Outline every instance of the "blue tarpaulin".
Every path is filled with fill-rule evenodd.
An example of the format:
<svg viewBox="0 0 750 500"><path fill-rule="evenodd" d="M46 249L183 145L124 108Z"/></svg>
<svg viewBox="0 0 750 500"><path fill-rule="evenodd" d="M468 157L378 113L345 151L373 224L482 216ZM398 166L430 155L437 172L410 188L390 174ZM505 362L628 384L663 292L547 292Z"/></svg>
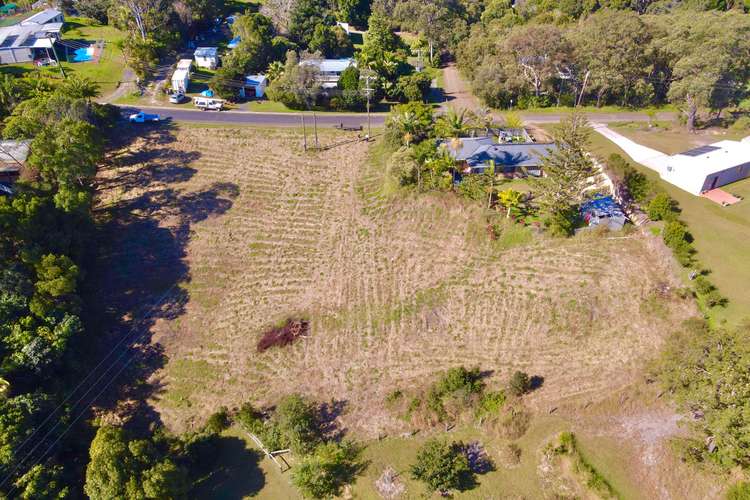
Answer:
<svg viewBox="0 0 750 500"><path fill-rule="evenodd" d="M212 97L214 96L214 92L212 90L208 89L203 91L202 90L201 95L204 97Z"/></svg>
<svg viewBox="0 0 750 500"><path fill-rule="evenodd" d="M581 204L580 209L581 215L589 226L594 226L604 223L614 230L620 230L625 223L626 217L622 210L615 200L610 196L599 197Z"/></svg>
<svg viewBox="0 0 750 500"><path fill-rule="evenodd" d="M229 49L233 49L237 47L241 41L241 37L235 37L229 42L227 46Z"/></svg>

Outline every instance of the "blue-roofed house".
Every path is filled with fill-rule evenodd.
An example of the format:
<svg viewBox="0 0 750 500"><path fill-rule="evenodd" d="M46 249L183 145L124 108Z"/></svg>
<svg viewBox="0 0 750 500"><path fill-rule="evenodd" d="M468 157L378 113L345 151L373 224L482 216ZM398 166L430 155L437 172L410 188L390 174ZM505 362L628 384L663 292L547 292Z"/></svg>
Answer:
<svg viewBox="0 0 750 500"><path fill-rule="evenodd" d="M259 74L249 75L245 76L244 86L240 88L239 93L240 97L245 98L260 98L264 97L266 88L268 84L268 79L265 75Z"/></svg>
<svg viewBox="0 0 750 500"><path fill-rule="evenodd" d="M492 137L474 137L449 140L443 142L441 147L446 147L451 155L462 167L463 174L482 173L489 166L491 161L495 164L496 172L508 175L524 175L541 176L543 159L548 153L557 149L554 144L528 143L499 143Z"/></svg>

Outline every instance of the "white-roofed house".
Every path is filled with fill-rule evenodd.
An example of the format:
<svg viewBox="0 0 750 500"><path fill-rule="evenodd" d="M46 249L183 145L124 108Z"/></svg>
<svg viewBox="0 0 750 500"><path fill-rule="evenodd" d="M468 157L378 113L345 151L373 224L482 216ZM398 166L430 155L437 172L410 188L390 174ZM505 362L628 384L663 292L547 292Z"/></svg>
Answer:
<svg viewBox="0 0 750 500"><path fill-rule="evenodd" d="M33 61L43 57L50 58L49 50L56 41L60 39L64 20L63 14L55 9L46 9L14 25L0 28L0 64L9 64Z"/></svg>
<svg viewBox="0 0 750 500"><path fill-rule="evenodd" d="M193 60L191 59L180 59L177 64L176 69L184 69L188 71L190 73L192 73L192 68Z"/></svg>
<svg viewBox="0 0 750 500"><path fill-rule="evenodd" d="M218 67L219 62L218 49L215 47L199 47L195 49L194 56L196 66L203 68L214 69Z"/></svg>
<svg viewBox="0 0 750 500"><path fill-rule="evenodd" d="M336 87L343 71L352 66L356 66L356 61L352 58L343 58L341 59L311 59L305 60L299 63L301 65L309 65L317 67L319 74L318 79L323 88L332 88Z"/></svg>
<svg viewBox="0 0 750 500"><path fill-rule="evenodd" d="M724 140L716 143L692 149L688 151L666 157L663 170L659 173L664 180L678 187L695 195L700 195L705 192L750 177L750 141L742 141Z"/></svg>

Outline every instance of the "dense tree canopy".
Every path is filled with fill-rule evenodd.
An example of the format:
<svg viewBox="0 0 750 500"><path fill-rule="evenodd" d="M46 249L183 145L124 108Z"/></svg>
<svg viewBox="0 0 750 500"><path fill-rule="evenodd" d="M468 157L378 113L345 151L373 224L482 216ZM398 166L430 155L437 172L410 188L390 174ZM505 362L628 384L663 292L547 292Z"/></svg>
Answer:
<svg viewBox="0 0 750 500"><path fill-rule="evenodd" d="M582 104L638 106L671 102L683 110L690 129L694 128L699 109L719 111L739 103L749 95L746 83L750 69L750 17L738 7L721 2L559 2L529 1L512 5L501 0L486 3L481 22L473 25L469 35L462 40L456 50L458 64L471 81L476 94L489 105L507 108L512 102L521 107Z"/></svg>

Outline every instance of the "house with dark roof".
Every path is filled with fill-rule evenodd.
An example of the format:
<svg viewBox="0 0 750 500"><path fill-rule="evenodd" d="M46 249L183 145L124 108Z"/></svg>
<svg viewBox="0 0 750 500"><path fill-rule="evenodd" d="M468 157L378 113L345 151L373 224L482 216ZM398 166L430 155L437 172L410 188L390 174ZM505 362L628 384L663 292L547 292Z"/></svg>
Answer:
<svg viewBox="0 0 750 500"><path fill-rule="evenodd" d="M443 141L440 147L445 147L452 157L462 166L463 173L482 173L493 161L497 173L522 176L528 175L539 176L543 174L542 170L543 158L558 148L553 144L527 143L497 143L494 137L478 137L474 138L462 138Z"/></svg>

